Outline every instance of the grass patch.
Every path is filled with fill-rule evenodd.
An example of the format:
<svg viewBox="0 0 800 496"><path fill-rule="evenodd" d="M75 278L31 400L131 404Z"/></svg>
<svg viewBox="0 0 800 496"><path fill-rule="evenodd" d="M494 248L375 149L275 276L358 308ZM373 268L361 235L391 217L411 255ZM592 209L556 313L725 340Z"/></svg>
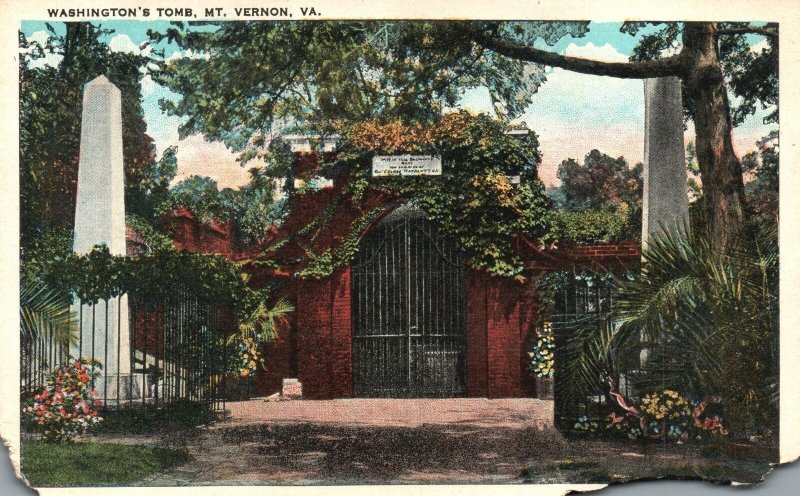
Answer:
<svg viewBox="0 0 800 496"><path fill-rule="evenodd" d="M125 485L139 481L150 475L184 463L188 460L188 453L184 450L122 444L87 442L59 444L52 444L39 441L22 441L21 464L22 473L34 487L90 486Z"/></svg>

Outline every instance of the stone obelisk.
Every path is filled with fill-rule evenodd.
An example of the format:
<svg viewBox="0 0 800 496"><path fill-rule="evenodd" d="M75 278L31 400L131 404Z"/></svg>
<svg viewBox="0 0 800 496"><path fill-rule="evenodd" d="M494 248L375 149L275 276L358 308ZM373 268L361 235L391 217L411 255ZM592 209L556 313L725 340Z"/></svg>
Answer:
<svg viewBox="0 0 800 496"><path fill-rule="evenodd" d="M680 80L675 77L644 79L645 99L645 120L643 190L642 235L643 244L647 243L653 236L665 229L672 231L681 230L688 225L688 210L687 181L685 165L683 112Z"/></svg>
<svg viewBox="0 0 800 496"><path fill-rule="evenodd" d="M111 254L119 256L126 254L126 235L121 103L121 91L102 74L87 84L84 90L76 206L73 250L78 254L86 254L99 244L107 246ZM80 341L72 350L73 356L97 360L102 363L103 373L94 385L98 397L111 403L137 395L130 371L130 339L127 296L90 304L75 304L73 310L81 317Z"/></svg>

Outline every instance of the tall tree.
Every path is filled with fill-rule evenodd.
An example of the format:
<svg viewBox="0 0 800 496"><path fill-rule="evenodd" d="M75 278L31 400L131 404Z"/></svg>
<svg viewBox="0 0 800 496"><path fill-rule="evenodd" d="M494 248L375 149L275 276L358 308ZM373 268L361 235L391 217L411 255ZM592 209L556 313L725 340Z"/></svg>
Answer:
<svg viewBox="0 0 800 496"><path fill-rule="evenodd" d="M724 250L728 248L745 222L744 186L740 161L734 153L731 136L733 124L726 75L731 76L731 89L745 101L737 109L737 119L755 111L755 101L764 105L777 104L777 48L778 28L776 24L758 25L742 23L688 22L670 24L655 35L645 37L631 63L611 63L566 56L536 48L517 39L501 24L472 24L465 28L467 34L481 46L513 59L526 61L593 75L635 79L674 76L682 80L686 105L696 129L696 148L703 183L709 239L714 247ZM768 45L758 57L749 54L749 47L742 38L747 35L759 35L767 37ZM678 53L666 56L660 56L680 37L681 47ZM622 28L632 33L643 27L645 23L631 23ZM740 66L744 69L736 72L730 68ZM771 118L777 120L776 112Z"/></svg>
<svg viewBox="0 0 800 496"><path fill-rule="evenodd" d="M641 204L642 184L641 173L642 167L640 163L634 168L629 168L626 160L622 157L614 158L594 149L587 154L582 165L573 159L563 160L558 169L558 177L562 183L560 187L563 198L563 206L566 210L575 211L587 209L603 209L616 208L624 204L634 208Z"/></svg>
<svg viewBox="0 0 800 496"><path fill-rule="evenodd" d="M756 101L765 105L777 103L777 26L740 23L672 23L655 35L643 37L637 60L626 63L610 63L565 56L533 45L540 40L551 46L565 36L582 37L589 29L588 22L319 22L309 23L233 22L198 30L179 23L163 33L152 33L154 40L171 40L196 56L163 63L156 79L183 96L179 102L166 102L166 111L189 118L182 128L184 134L200 132L243 152L243 160L259 156L275 128L303 124L323 133L337 130L348 122L377 118L386 121L431 122L446 108L455 106L464 88L487 87L500 117L517 116L526 108L539 85L545 81L545 66L556 67L587 74L625 78L680 77L684 83L684 97L697 133L697 150L705 189L709 235L715 247L726 249L744 221L744 190L741 165L733 151L731 140L732 119L728 88L746 102L736 108L737 119L755 110ZM747 35L764 35L770 42L762 54L754 58L746 54L750 47L744 40ZM661 56L663 44L680 37L681 49L677 54ZM628 23L621 29L635 34L645 23Z"/></svg>

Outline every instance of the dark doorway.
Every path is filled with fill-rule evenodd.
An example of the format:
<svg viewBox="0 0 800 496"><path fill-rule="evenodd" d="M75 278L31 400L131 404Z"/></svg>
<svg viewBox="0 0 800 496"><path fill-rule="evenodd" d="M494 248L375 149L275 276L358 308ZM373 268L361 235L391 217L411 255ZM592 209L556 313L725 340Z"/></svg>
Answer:
<svg viewBox="0 0 800 496"><path fill-rule="evenodd" d="M463 251L452 241L439 234L435 226L414 205L403 205L387 215L360 241L358 253L352 265L353 367L354 395L358 397L453 397L466 395L466 269Z"/></svg>

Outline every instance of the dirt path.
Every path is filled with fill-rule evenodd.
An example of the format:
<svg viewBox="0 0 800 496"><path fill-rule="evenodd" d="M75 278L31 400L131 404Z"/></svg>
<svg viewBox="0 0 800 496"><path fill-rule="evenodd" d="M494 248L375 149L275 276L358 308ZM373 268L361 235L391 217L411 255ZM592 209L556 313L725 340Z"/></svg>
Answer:
<svg viewBox="0 0 800 496"><path fill-rule="evenodd" d="M528 399L498 400L458 399L450 400L345 400L274 402L254 401L229 404L230 418L212 426L155 440L159 445L186 447L192 461L139 483L146 486L289 484L295 485L330 484L522 483L608 482L670 475L685 478L709 477L727 481L735 473L737 480L756 481L765 470L765 465L702 459L695 447L683 445L654 446L633 443L584 440L567 442L552 426L552 402Z"/></svg>
<svg viewBox="0 0 800 496"><path fill-rule="evenodd" d="M563 450L563 439L552 427L552 402L529 399L495 400L476 399L408 400L367 400L296 401L282 402L249 401L228 404L230 419L197 431L193 436L162 441L169 444L186 446L193 462L144 481L141 485L270 484L423 483L518 482L530 456L541 456Z"/></svg>

